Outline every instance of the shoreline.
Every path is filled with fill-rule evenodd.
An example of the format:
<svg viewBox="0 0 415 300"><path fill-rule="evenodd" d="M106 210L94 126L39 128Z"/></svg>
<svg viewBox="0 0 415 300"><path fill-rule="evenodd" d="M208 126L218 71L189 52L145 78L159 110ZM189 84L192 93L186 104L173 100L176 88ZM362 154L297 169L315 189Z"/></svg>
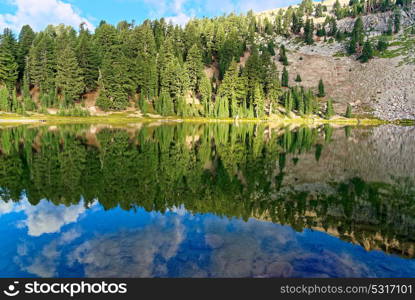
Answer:
<svg viewBox="0 0 415 300"><path fill-rule="evenodd" d="M237 123L266 123L286 125L322 125L327 124L345 126L373 126L389 124L414 126L415 122L410 120L405 120L391 121L365 117L359 118L353 118L335 117L329 120L318 117L311 117L307 118L299 117L290 118L286 117L282 118L254 119L234 119L230 118L224 119L218 119L197 117L191 118L169 117L134 117L123 115L112 114L105 116L70 117L44 115L28 116L27 117L15 115L0 115L0 126L9 125L48 124L94 124L98 123L117 124L151 123L151 122L170 123Z"/></svg>

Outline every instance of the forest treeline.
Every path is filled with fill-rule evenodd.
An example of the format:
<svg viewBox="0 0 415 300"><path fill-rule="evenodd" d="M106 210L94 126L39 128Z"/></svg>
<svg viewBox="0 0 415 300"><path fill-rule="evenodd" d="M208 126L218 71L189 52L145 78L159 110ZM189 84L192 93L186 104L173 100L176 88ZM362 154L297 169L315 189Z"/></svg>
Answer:
<svg viewBox="0 0 415 300"><path fill-rule="evenodd" d="M365 38L365 33L359 17L352 32L343 32L337 29L336 20L346 17L390 10L396 11L391 24L396 33L400 28L400 9L412 6L412 0L351 0L349 5L341 6L337 1L334 7L334 15L328 14L323 25L314 26L312 17L326 16L327 8L310 0L303 0L299 6L281 10L271 18L259 19L252 11L245 15L232 14L214 18L193 19L183 27L168 23L163 19L151 21L146 19L140 26L123 20L115 26L102 21L92 34L83 23L78 30L64 25L50 26L36 34L29 25L24 25L17 39L11 29L5 29L1 36L0 47L0 111L24 113L28 111L46 112L46 108L68 109L82 103L89 94L97 94L96 105L105 111L123 111L133 103L144 113L152 112L165 116L200 116L222 118L262 118L270 114L294 112L301 115L322 113L319 98L325 97L324 84L321 80L317 89L308 90L301 87L301 78L297 76L295 86L289 86L290 75L286 68L278 71L274 57L278 58L285 66L289 64L285 47L281 45L275 45L271 38L265 43L256 43L256 37L270 35L301 36L306 43L312 44L316 35L334 37L340 40L350 38L349 53L361 52L362 60L371 59L371 45ZM326 116L333 115L330 100L325 111ZM241 57L249 52L249 58L241 63Z"/></svg>

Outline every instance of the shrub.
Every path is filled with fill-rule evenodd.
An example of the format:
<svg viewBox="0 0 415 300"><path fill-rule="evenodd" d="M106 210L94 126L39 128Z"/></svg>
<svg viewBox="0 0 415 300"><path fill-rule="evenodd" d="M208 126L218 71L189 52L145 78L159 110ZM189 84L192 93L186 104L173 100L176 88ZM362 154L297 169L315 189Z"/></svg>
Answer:
<svg viewBox="0 0 415 300"><path fill-rule="evenodd" d="M387 50L387 49L389 45L389 44L386 40L382 39L380 39L377 44L376 49L377 47L377 50L382 52L386 50Z"/></svg>
<svg viewBox="0 0 415 300"><path fill-rule="evenodd" d="M98 98L97 97L96 105L101 109L104 111L109 111L111 107L111 100L104 94L100 94Z"/></svg>

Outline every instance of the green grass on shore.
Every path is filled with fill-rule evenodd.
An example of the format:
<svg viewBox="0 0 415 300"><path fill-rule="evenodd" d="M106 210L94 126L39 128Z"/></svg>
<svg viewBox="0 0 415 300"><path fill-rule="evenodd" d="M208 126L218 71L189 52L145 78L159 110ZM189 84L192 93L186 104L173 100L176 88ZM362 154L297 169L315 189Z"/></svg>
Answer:
<svg viewBox="0 0 415 300"><path fill-rule="evenodd" d="M358 125L369 126L387 124L392 122L385 121L364 116L353 118L336 117L329 120L318 117L296 117L292 118L284 117L275 117L261 120L257 119L234 119L230 118L224 119L219 119L196 117L189 118L169 117L138 117L130 116L125 113L115 113L104 116L99 116L77 117L67 116L45 115L39 114L28 116L23 116L15 114L0 114L0 125L38 124L40 123L55 124L97 124L101 123L110 124L128 124L137 123L160 122L173 123L177 122L200 123L212 123L221 122L232 123L236 122L241 123L252 123L265 122L286 125L314 125L329 124L345 126L350 125ZM415 125L413 121L401 121L402 123ZM399 121L392 123L400 123Z"/></svg>

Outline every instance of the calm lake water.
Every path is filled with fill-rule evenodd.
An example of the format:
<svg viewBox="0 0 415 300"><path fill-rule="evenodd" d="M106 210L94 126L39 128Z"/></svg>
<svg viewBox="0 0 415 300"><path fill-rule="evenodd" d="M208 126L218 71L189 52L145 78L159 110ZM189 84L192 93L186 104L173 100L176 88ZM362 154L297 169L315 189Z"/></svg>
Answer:
<svg viewBox="0 0 415 300"><path fill-rule="evenodd" d="M242 124L237 125L223 124L200 125L190 124L147 124L119 129L104 125L23 127L0 129L0 277L415 277L415 128L390 126L371 128L281 128L264 125Z"/></svg>

